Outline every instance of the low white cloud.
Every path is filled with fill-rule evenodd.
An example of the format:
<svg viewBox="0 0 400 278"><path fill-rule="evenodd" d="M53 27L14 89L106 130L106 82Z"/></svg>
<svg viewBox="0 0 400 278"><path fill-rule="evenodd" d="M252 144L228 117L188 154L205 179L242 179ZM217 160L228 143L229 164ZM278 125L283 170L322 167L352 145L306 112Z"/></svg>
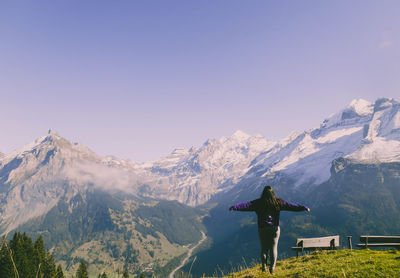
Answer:
<svg viewBox="0 0 400 278"><path fill-rule="evenodd" d="M67 180L71 180L79 184L92 184L96 187L108 190L120 190L132 193L134 193L134 189L137 182L137 178L132 173L127 171L123 169L113 168L106 165L85 163L75 163L73 167L67 168L63 170L63 174Z"/></svg>

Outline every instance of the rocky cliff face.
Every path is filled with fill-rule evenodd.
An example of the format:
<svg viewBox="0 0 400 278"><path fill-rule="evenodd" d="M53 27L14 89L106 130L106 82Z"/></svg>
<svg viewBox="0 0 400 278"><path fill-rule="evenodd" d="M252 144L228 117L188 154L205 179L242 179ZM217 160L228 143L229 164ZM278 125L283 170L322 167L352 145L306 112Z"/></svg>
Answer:
<svg viewBox="0 0 400 278"><path fill-rule="evenodd" d="M89 183L81 183L76 179L68 177L68 165L73 165L81 163L83 161L99 161L99 158L92 152L86 148L80 145L74 145L57 135L50 132L47 136L42 137L18 150L3 157L0 161L0 231L5 232L9 231L30 219L44 214L57 204L61 197L69 199L88 188Z"/></svg>

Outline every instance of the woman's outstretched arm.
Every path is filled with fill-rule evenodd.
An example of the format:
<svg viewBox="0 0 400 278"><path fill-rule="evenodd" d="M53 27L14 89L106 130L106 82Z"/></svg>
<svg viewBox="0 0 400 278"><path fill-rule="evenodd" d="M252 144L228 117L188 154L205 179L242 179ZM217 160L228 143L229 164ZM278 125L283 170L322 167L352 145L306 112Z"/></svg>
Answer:
<svg viewBox="0 0 400 278"><path fill-rule="evenodd" d="M306 206L298 204L292 203L282 200L281 203L281 210L292 211L306 211L310 212L310 208Z"/></svg>
<svg viewBox="0 0 400 278"><path fill-rule="evenodd" d="M255 205L254 200L249 202L238 203L234 205L229 208L230 212L231 210L240 211L254 211L254 207Z"/></svg>

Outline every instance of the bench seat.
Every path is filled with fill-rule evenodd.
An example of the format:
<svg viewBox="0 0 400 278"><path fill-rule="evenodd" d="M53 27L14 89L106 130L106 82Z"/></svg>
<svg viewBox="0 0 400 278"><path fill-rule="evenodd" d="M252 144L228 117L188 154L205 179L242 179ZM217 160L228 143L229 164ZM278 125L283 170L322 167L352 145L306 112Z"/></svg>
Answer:
<svg viewBox="0 0 400 278"><path fill-rule="evenodd" d="M357 244L357 247L365 248L366 246L369 247L400 247L400 243L368 243L367 245L362 243L361 244Z"/></svg>
<svg viewBox="0 0 400 278"><path fill-rule="evenodd" d="M400 246L400 236L377 236L364 235L360 236L360 244L357 244L357 247L361 248L376 247L395 247L399 248Z"/></svg>
<svg viewBox="0 0 400 278"><path fill-rule="evenodd" d="M302 252L306 251L323 250L332 250L336 249L339 245L340 243L340 239L339 235L335 235L337 236L320 237L316 238L298 238L296 244L296 246L291 248L292 250L296 251L296 255L298 256L298 252L300 251Z"/></svg>

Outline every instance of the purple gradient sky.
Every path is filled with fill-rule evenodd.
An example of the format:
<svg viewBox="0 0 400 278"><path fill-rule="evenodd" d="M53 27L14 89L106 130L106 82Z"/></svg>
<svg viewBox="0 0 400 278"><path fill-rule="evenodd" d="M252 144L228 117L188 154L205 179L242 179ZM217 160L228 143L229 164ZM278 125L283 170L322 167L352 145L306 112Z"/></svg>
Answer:
<svg viewBox="0 0 400 278"><path fill-rule="evenodd" d="M318 126L328 115L345 107L355 98L362 98L372 101L381 96L400 98L400 1L233 1L163 1L10 1L0 1L0 151L6 153L46 134L49 127L71 141L79 141L102 155L112 154L124 158L141 161L159 158L179 147L199 146L208 138L217 138L228 135L239 129L251 134L259 133L272 140L281 139L294 130L303 130Z"/></svg>

